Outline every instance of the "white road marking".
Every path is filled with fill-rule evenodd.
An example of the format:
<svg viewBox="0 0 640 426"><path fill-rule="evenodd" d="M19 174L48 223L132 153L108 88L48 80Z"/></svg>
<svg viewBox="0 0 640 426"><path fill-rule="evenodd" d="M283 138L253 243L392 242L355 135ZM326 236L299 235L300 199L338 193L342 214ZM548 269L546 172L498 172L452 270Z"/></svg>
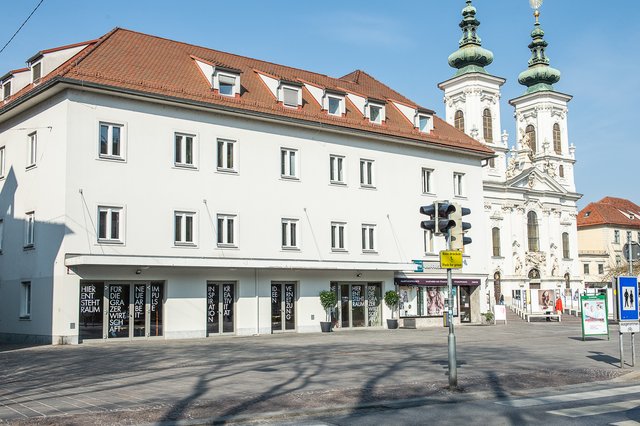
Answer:
<svg viewBox="0 0 640 426"><path fill-rule="evenodd" d="M627 421L622 421L614 423L611 423L610 426L639 426L640 424L640 422L638 422L631 420L625 420Z"/></svg>
<svg viewBox="0 0 640 426"><path fill-rule="evenodd" d="M628 387L623 387L576 393L556 395L536 398L526 398L505 400L495 402L498 404L514 407L528 407L547 404L577 401L591 399L631 394L636 393L640 393L640 386L632 386Z"/></svg>
<svg viewBox="0 0 640 426"><path fill-rule="evenodd" d="M627 401L607 404L586 406L582 407L557 410L547 411L547 413L562 416L574 418L579 417L599 415L608 413L631 410L640 406L640 400Z"/></svg>

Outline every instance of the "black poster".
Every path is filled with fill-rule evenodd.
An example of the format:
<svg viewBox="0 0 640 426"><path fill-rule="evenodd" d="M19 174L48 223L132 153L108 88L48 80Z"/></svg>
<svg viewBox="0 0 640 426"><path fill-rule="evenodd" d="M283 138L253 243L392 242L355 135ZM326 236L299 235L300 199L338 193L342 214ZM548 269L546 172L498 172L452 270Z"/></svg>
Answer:
<svg viewBox="0 0 640 426"><path fill-rule="evenodd" d="M108 336L112 338L129 337L129 311L130 289L130 285L108 285L109 312L108 316L109 320Z"/></svg>
<svg viewBox="0 0 640 426"><path fill-rule="evenodd" d="M103 337L103 313L104 283L100 282L94 283L81 283L80 287L79 316L79 339L99 339Z"/></svg>
<svg viewBox="0 0 640 426"><path fill-rule="evenodd" d="M222 300L223 332L234 332L234 285L230 283L222 285L223 289Z"/></svg>
<svg viewBox="0 0 640 426"><path fill-rule="evenodd" d="M207 283L207 334L216 334L220 332L219 321L219 313L218 309L219 303L219 292L218 290L219 284L211 283Z"/></svg>
<svg viewBox="0 0 640 426"><path fill-rule="evenodd" d="M160 282L151 282L150 305L150 336L163 336L163 310L164 288L164 283Z"/></svg>
<svg viewBox="0 0 640 426"><path fill-rule="evenodd" d="M285 284L285 298L284 302L285 306L284 310L285 320L285 330L295 330L295 284Z"/></svg>

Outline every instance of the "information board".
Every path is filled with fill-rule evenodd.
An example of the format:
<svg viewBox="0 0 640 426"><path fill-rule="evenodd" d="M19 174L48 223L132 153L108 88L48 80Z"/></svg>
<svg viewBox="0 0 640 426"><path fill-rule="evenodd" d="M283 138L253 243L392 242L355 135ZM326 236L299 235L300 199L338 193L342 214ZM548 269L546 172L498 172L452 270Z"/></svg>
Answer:
<svg viewBox="0 0 640 426"><path fill-rule="evenodd" d="M588 336L593 336L606 335L609 339L608 318L608 314L607 303L605 294L600 294L596 295L582 295L580 298L582 317L582 329L583 339Z"/></svg>

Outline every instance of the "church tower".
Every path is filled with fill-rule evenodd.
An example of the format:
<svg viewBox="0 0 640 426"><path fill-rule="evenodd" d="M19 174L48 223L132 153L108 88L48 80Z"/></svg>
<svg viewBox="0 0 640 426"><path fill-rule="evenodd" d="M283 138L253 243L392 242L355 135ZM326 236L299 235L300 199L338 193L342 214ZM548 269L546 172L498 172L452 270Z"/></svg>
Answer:
<svg viewBox="0 0 640 426"><path fill-rule="evenodd" d="M547 43L544 39L544 34L539 21L539 12L536 8L534 29L531 33L532 42L528 46L532 53L527 69L518 76L519 83L527 87L525 94L508 102L515 107L517 145L514 154L514 161L510 161L510 169L507 174L516 174L521 170L534 166L560 184L569 192L576 192L574 177L575 149L574 144L569 144L567 120L568 104L572 96L555 91L553 85L560 80L560 71L549 66L550 61L546 54Z"/></svg>
<svg viewBox="0 0 640 426"><path fill-rule="evenodd" d="M484 143L496 152L497 157L490 160L484 170L484 181L503 181L506 169L506 155L508 150L507 135L501 135L500 112L500 87L505 83L505 79L490 75L484 68L493 62L493 53L482 47L480 38L477 31L480 23L476 18L476 9L472 4L472 0L467 0L466 5L462 11L462 20L459 25L462 31L462 37L459 43L459 49L449 56L448 61L450 66L457 69L454 77L439 84L439 88L444 91L445 113L445 120L470 136Z"/></svg>

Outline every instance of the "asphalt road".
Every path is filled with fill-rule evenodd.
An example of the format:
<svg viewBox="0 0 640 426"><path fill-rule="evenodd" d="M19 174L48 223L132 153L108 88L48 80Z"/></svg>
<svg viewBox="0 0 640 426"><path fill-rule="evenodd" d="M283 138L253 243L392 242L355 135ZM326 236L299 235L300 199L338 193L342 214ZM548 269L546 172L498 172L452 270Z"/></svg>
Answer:
<svg viewBox="0 0 640 426"><path fill-rule="evenodd" d="M95 343L74 346L18 347L0 346L0 421L18 424L138 424L142 423L181 424L269 421L286 421L291 418L321 418L328 415L384 407L391 403L419 402L417 409L425 405L444 401L441 412L452 416L452 407L466 411L466 404L454 404L449 398L493 399L515 398L527 391L544 388L550 393L563 386L608 381L631 371L630 379L639 369L619 369L617 327L611 326L611 340L596 338L582 341L579 320L566 318L563 322L524 322L510 315L508 325L456 327L459 388L454 394L448 390L447 328L416 330L355 330L321 334L287 334L247 337L228 337L178 341L142 341ZM625 352L630 353L628 337Z"/></svg>

